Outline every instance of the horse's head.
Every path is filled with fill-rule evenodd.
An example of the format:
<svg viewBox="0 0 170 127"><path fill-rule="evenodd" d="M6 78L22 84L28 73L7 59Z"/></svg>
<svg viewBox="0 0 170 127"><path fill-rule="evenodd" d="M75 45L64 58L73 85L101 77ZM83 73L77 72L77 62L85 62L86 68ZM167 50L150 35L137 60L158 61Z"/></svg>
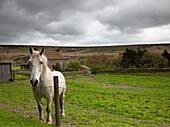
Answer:
<svg viewBox="0 0 170 127"><path fill-rule="evenodd" d="M31 76L30 83L33 84L31 85L35 87L36 86L39 84L40 78L42 72L43 66L43 58L44 48L40 51L36 51L32 49L32 47L29 48L30 57L29 62L28 60L31 72Z"/></svg>

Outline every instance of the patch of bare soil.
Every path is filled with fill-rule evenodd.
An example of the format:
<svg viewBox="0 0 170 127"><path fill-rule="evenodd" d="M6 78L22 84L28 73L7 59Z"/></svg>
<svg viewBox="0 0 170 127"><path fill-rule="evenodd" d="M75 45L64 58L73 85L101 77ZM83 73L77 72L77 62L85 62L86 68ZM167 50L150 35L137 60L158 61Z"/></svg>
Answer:
<svg viewBox="0 0 170 127"><path fill-rule="evenodd" d="M87 79L91 80L95 80L96 79L92 76L88 75L87 77L86 75Z"/></svg>
<svg viewBox="0 0 170 127"><path fill-rule="evenodd" d="M0 104L0 108L3 109L8 110L15 113L19 114L23 114L24 116L24 117L33 119L38 120L38 115L37 117L38 113L38 108L36 114L35 112L33 113L29 112L25 112L24 108L16 108L12 107L2 104ZM69 126L74 127L78 127L74 125L72 125L69 123L62 122L64 121L61 119L61 125L64 127L71 127ZM55 124L55 118L53 113L52 115L53 119L53 123L51 124Z"/></svg>
<svg viewBox="0 0 170 127"><path fill-rule="evenodd" d="M0 104L0 108L3 109L8 110L15 113L19 114L23 114L25 117L35 119L37 118L35 114L36 113L31 113L25 112L23 108L18 108L10 107L6 105Z"/></svg>

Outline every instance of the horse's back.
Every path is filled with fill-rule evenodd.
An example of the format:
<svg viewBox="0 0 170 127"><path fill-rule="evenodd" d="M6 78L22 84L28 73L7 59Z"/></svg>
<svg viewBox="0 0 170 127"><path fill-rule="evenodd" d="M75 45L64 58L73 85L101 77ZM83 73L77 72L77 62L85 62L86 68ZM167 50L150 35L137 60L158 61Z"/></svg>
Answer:
<svg viewBox="0 0 170 127"><path fill-rule="evenodd" d="M61 72L57 71L53 71L52 74L53 72L53 76L58 76L59 86L64 88L65 90L66 87L65 78L63 74Z"/></svg>

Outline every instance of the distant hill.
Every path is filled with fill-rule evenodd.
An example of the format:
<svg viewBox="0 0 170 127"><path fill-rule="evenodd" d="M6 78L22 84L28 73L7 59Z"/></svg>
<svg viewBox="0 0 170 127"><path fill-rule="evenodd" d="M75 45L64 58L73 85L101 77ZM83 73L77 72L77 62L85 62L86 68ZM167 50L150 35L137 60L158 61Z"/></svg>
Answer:
<svg viewBox="0 0 170 127"><path fill-rule="evenodd" d="M148 51L149 52L156 52L161 53L166 49L169 53L170 51L170 44L152 44L154 45L149 44L151 45L133 45L117 46L113 46L95 47L45 47L47 56L54 53L55 54L57 53L55 52L60 52L63 57L73 57L73 56L77 57L93 55L102 54L118 54L123 52L127 49L125 48L134 49L144 49ZM5 45L7 46L1 45L0 48L0 61L12 60L17 58L18 56L20 59L21 55L23 59L24 56L28 57L29 56L28 49L29 46L11 46ZM38 48L39 51L42 47L39 47L37 45L36 48ZM53 57L55 57L54 54ZM57 54L56 57L58 57ZM49 53L51 54L48 54Z"/></svg>

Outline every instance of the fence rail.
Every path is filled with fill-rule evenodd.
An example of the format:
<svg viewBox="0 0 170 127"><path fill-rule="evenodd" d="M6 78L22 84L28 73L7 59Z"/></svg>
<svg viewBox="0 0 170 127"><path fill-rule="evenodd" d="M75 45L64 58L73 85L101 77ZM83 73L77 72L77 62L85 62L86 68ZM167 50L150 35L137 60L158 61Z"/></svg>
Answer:
<svg viewBox="0 0 170 127"><path fill-rule="evenodd" d="M96 72L101 73L139 73L143 72L148 73L163 72L170 72L170 68L135 68L137 69L133 68L132 69L128 68L130 69L121 69L107 70L99 70Z"/></svg>
<svg viewBox="0 0 170 127"><path fill-rule="evenodd" d="M149 73L164 72L170 72L170 68L131 68L127 69L119 68L118 69L108 70L95 70L99 73L139 73L144 72ZM67 75L76 74L89 74L85 71L75 71L71 72L61 72L64 74L69 74ZM20 70L12 72L15 74L28 75L29 77L30 73L30 72L25 71L21 71Z"/></svg>

